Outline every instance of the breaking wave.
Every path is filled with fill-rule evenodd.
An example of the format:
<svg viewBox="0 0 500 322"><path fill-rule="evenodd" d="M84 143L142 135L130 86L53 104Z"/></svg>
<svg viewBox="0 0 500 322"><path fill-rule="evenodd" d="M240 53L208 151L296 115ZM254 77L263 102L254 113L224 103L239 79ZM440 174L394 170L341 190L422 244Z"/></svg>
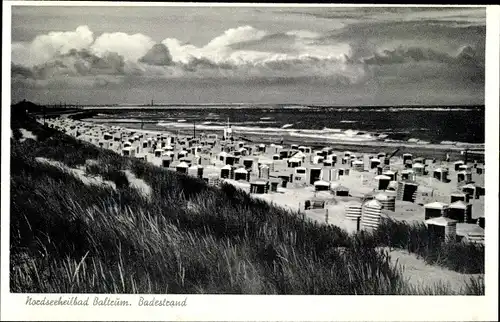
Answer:
<svg viewBox="0 0 500 322"><path fill-rule="evenodd" d="M355 130L346 130L326 128L320 129L293 129L284 126L292 124L287 124L282 127L268 127L246 126L240 126L247 121L230 125L234 133L247 134L280 136L285 135L308 138L315 138L352 141L376 141L378 138L372 134ZM226 125L224 124L215 124L211 122L205 122L195 127L199 130L214 131L223 131ZM160 122L156 124L158 126L170 129L191 129L192 125L174 122Z"/></svg>

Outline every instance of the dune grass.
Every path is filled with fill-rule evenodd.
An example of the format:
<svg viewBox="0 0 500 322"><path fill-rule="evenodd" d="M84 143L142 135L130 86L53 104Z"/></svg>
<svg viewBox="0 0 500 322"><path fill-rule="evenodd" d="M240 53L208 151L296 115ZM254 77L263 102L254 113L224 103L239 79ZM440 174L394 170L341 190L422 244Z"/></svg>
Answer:
<svg viewBox="0 0 500 322"><path fill-rule="evenodd" d="M302 215L253 198L247 193L230 185L211 187L199 179L169 171L138 160L123 157L31 122L22 125L38 135L38 142L27 140L22 143L12 140L11 163L11 292L140 293L266 294L451 294L445 286L415 287L406 282L400 266L392 263L388 253L376 248L384 243L410 248L427 244L399 242L405 237L403 229L385 226L380 235L350 235L339 228L301 219ZM88 186L63 169L35 161L35 157L44 157L62 162L70 167L83 166L90 175L99 175L116 183L116 190L106 186ZM146 198L130 186L122 171L128 169L152 188L153 198ZM474 279L462 290L461 294L484 294L484 282Z"/></svg>
<svg viewBox="0 0 500 322"><path fill-rule="evenodd" d="M383 246L402 249L415 254L422 258L429 264L435 264L461 273L472 274L484 274L484 265L485 261L484 254L484 245L478 244L454 242L443 242L430 236L424 223L408 223L387 218L383 220L380 227L374 234L371 242Z"/></svg>

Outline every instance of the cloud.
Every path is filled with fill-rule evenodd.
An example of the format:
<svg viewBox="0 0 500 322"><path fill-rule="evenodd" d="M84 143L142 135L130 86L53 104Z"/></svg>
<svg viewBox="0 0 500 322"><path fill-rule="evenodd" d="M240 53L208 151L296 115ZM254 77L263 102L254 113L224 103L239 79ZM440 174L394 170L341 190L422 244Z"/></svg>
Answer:
<svg viewBox="0 0 500 322"><path fill-rule="evenodd" d="M191 59L186 63L181 65L183 69L190 72L194 72L200 69L214 69L221 70L219 69L228 70L234 69L237 67L229 63L222 63L218 64L213 62L206 58L201 58L191 57Z"/></svg>
<svg viewBox="0 0 500 322"><path fill-rule="evenodd" d="M48 60L57 54L64 54L73 49L79 50L80 49L88 48L94 41L92 32L88 26L79 26L75 31L59 32L51 32L45 35L39 35L30 43L14 43L12 47L12 62L26 66L32 66L46 62Z"/></svg>
<svg viewBox="0 0 500 322"><path fill-rule="evenodd" d="M294 36L299 38L310 39L315 39L321 37L321 34L319 33L307 30L292 30L285 33L285 34L289 36Z"/></svg>
<svg viewBox="0 0 500 322"><path fill-rule="evenodd" d="M187 43L183 43L177 39L173 38L166 38L161 42L168 47L172 55L173 61L188 64L193 58L209 60L216 64L224 64L231 63L231 57L234 53L233 46L237 46L237 44L260 40L267 36L267 32L255 28L251 26L240 26L242 27L232 28L227 30L221 35L214 38L201 48Z"/></svg>
<svg viewBox="0 0 500 322"><path fill-rule="evenodd" d="M321 19L327 19L334 23L341 21L347 24L356 24L386 22L401 22L405 23L412 22L420 22L424 21L446 25L453 23L473 25L484 25L486 13L485 8L445 8L435 7L436 8L413 7L344 7L326 9L324 8L306 8L299 11L295 9L282 11L283 14L291 14L300 16L309 15Z"/></svg>
<svg viewBox="0 0 500 322"><path fill-rule="evenodd" d="M211 40L205 47L207 49L219 49L241 42L261 39L268 34L266 31L259 30L247 25L248 26L243 26L226 30L223 35L217 37Z"/></svg>
<svg viewBox="0 0 500 322"><path fill-rule="evenodd" d="M167 47L163 44L155 44L144 56L139 59L139 62L145 63L151 65L161 66L165 66L172 65L173 61L172 62L172 57Z"/></svg>
<svg viewBox="0 0 500 322"><path fill-rule="evenodd" d="M124 57L125 60L133 61L133 62L137 61L147 53L156 43L149 37L139 33L132 35L120 32L115 32L113 33L104 33L96 39L94 43L90 46L90 50L98 56L102 56L109 52L113 52Z"/></svg>
<svg viewBox="0 0 500 322"><path fill-rule="evenodd" d="M293 30L276 33L271 33L248 26L229 29L200 47L172 38L166 38L158 44L144 34L131 35L119 32L105 33L93 40L93 34L85 25L67 33L52 33L38 37L30 44L13 43L13 52L24 58L12 61L12 78L17 86L22 86L23 82L29 86L93 86L110 88L116 84L134 84L140 86L152 81L215 80L219 83L262 84L285 85L312 82L318 83L323 82L332 86L361 86L373 80L387 82L399 78L403 81L414 84L423 81L424 76L454 82L458 80L464 83L479 81L484 73L484 54L477 45L462 37L457 51L443 50L439 47L426 47L401 41L396 47L377 42L373 35L368 38L356 36L351 39L337 33L328 35L309 30ZM70 39L75 47L59 46L61 39ZM50 48L34 56L30 50L38 48ZM447 69L463 76L450 75ZM458 68L449 68L450 65L463 67L463 71ZM29 63L24 62L33 58Z"/></svg>
<svg viewBox="0 0 500 322"><path fill-rule="evenodd" d="M86 86L90 84L100 86L104 84L121 82L119 78L125 74L124 63L123 57L115 53L108 53L101 58L84 49L79 50L73 49L64 54L58 54L47 62L31 67L27 67L12 63L11 68L12 78L22 83L37 87L63 83L65 86L69 85L80 86L83 82Z"/></svg>
<svg viewBox="0 0 500 322"><path fill-rule="evenodd" d="M11 72L12 78L34 78L34 74L32 70L30 68L19 65L15 63L11 63Z"/></svg>
<svg viewBox="0 0 500 322"><path fill-rule="evenodd" d="M297 51L295 46L297 37L294 35L283 33L275 33L273 34L269 34L260 39L256 40L252 40L241 42L234 44L230 45L230 48L234 50L248 50L255 51L264 50L269 52L280 53L286 52L289 53L296 53Z"/></svg>
<svg viewBox="0 0 500 322"><path fill-rule="evenodd" d="M391 50L385 50L370 57L362 59L363 62L369 65L400 64L411 62L417 62L430 61L448 64L458 64L464 66L475 66L479 67L483 64L480 59L478 59L477 51L470 46L465 46L461 48L456 56L451 55L447 53L437 51L429 48L409 47L405 48L401 47Z"/></svg>

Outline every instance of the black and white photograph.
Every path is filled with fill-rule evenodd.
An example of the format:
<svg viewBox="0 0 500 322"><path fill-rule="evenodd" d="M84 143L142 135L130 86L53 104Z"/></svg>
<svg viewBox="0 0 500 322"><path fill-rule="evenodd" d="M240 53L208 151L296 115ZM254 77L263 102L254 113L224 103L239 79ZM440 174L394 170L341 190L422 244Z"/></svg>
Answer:
<svg viewBox="0 0 500 322"><path fill-rule="evenodd" d="M498 210L498 140L493 147L486 141L498 139L498 82L493 105L487 102L487 73L491 65L498 71L498 58L488 59L487 6L260 5L145 3L29 4L9 3L9 57L4 64L2 118L2 293L19 298L18 308L53 306L122 310L166 308L195 311L193 295L260 295L261 302L271 295L398 295L453 296L448 307L461 307L451 302L463 297L474 317L490 311L482 301L475 314L472 303L484 300L492 280L485 261L487 248L498 255ZM404 315L437 308L392 306L390 300L381 312L402 310ZM496 116L493 126L496 132L488 132L488 115Z"/></svg>

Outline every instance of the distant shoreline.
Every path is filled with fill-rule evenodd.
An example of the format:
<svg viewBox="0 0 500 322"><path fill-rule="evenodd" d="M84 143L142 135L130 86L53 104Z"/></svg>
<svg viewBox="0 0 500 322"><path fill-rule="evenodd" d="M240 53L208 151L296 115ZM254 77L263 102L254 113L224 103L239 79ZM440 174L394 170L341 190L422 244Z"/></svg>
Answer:
<svg viewBox="0 0 500 322"><path fill-rule="evenodd" d="M246 109L269 110L294 109L317 110L337 110L342 111L357 110L361 111L392 110L449 110L484 110L486 105L482 104L474 105L433 105L423 106L419 105L381 106L348 106L297 104L243 104L166 104L144 105L94 105L82 106L81 109L85 111L93 111L93 110L114 112L124 110L158 110L181 109L197 109L201 108L218 109Z"/></svg>

